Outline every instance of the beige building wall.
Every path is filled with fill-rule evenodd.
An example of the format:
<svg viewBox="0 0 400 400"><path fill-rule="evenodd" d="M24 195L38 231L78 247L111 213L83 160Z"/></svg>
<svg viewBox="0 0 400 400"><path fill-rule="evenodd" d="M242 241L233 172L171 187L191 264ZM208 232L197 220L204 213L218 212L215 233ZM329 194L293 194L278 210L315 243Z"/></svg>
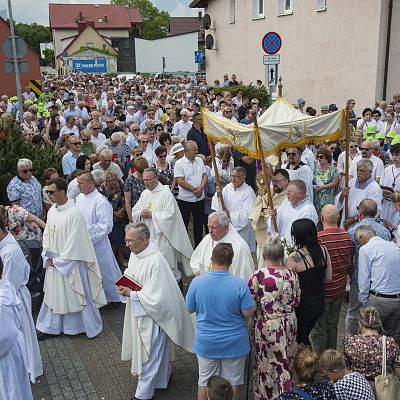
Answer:
<svg viewBox="0 0 400 400"><path fill-rule="evenodd" d="M317 0L293 1L293 14L278 16L278 0L264 0L264 18L252 19L252 1L236 0L235 15L235 23L230 23L230 0L209 0L206 12L211 15L213 29L205 32L214 36L216 50L206 50L207 79L209 83L216 79L222 81L224 73L236 73L238 79L248 84L259 79L265 82L265 68L262 60L264 53L261 46L262 37L269 31L276 31L281 35L283 44L279 53L281 58L278 74L283 77L284 97L294 103L299 96L305 98L306 105L311 105L319 110L322 104L336 103L340 107L344 107L347 99L353 97L357 100L356 113L360 113L363 107L373 105L382 95L382 90L385 54L388 0L327 0L327 10L317 12ZM399 73L400 49L395 50L400 44L398 40L400 25L394 21L400 21L400 0L395 0L396 6L393 13L392 34L388 97L392 95L394 85L400 90L399 81L394 79L394 67Z"/></svg>

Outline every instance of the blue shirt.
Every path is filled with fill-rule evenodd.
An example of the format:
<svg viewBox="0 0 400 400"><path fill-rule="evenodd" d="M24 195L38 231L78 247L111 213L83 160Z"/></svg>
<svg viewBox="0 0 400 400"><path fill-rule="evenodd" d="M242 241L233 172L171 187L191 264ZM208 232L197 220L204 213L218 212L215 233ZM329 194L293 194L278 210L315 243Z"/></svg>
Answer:
<svg viewBox="0 0 400 400"><path fill-rule="evenodd" d="M374 218L364 218L363 220L359 221L350 228L348 232L351 237L353 243L354 249L354 272L349 281L354 284L358 282L358 261L360 248L361 246L355 238L355 232L358 227L362 225L370 225L374 230L378 236L385 240L390 241L391 237L389 230L382 225L380 223L376 222Z"/></svg>
<svg viewBox="0 0 400 400"><path fill-rule="evenodd" d="M43 215L43 211L42 190L41 185L37 179L33 176L28 180L23 180L19 175L11 179L7 187L7 192L8 198L10 202L14 202L19 201L19 205L30 213L40 217Z"/></svg>
<svg viewBox="0 0 400 400"><path fill-rule="evenodd" d="M400 248L393 242L387 241L377 236L373 236L365 245L360 248L359 255L359 275L358 279L359 289L359 300L364 305L367 303L370 290L383 294L391 295L400 293L400 270L399 266L400 256Z"/></svg>
<svg viewBox="0 0 400 400"><path fill-rule="evenodd" d="M78 157L84 153L79 152L76 156L69 150L68 151L63 157L62 160L62 165L63 173L64 175L68 175L74 171L76 170L76 162Z"/></svg>
<svg viewBox="0 0 400 400"><path fill-rule="evenodd" d="M186 298L186 304L189 311L196 311L196 330L194 344L194 352L201 356L214 359L227 358L238 358L250 352L250 346L246 322L246 318L241 314L241 310L247 310L254 307L254 302L247 285L241 278L231 276L228 271L216 271L212 270L205 275L197 277L191 282Z"/></svg>

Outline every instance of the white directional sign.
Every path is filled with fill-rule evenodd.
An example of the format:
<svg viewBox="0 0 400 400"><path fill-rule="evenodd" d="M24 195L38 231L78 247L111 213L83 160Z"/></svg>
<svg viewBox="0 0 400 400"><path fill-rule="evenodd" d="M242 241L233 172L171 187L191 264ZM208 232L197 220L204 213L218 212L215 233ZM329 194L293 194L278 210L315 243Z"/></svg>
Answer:
<svg viewBox="0 0 400 400"><path fill-rule="evenodd" d="M275 65L280 64L280 55L278 54L274 55L263 55L263 64L266 65Z"/></svg>
<svg viewBox="0 0 400 400"><path fill-rule="evenodd" d="M277 82L277 65L268 65L268 68L267 66L266 71L268 79L269 86L275 86Z"/></svg>

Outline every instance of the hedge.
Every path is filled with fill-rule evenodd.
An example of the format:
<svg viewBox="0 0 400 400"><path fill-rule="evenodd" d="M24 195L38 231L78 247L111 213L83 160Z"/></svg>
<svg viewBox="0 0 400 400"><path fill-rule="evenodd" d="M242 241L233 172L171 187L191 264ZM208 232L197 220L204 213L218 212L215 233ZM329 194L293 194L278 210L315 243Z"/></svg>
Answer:
<svg viewBox="0 0 400 400"><path fill-rule="evenodd" d="M215 87L215 93L218 94L228 91L231 92L233 97L236 96L237 92L240 91L251 100L251 99L256 98L260 101L259 106L264 109L269 106L269 97L268 92L264 86L258 87L250 85L251 86L237 86L219 87Z"/></svg>

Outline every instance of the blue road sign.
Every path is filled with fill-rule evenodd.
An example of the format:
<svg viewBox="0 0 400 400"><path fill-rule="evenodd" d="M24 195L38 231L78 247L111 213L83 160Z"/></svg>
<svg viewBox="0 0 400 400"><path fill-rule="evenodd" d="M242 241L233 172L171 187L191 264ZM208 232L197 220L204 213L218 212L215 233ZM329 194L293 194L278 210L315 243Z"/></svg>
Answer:
<svg viewBox="0 0 400 400"><path fill-rule="evenodd" d="M87 60L73 59L72 61L73 67L71 68L75 71L78 71L86 73L106 73L107 71L107 62L105 58L94 60L96 59L85 59Z"/></svg>
<svg viewBox="0 0 400 400"><path fill-rule="evenodd" d="M279 34L275 32L269 32L263 37L262 42L262 47L265 52L270 55L272 55L278 53L281 48L282 44L282 40Z"/></svg>
<svg viewBox="0 0 400 400"><path fill-rule="evenodd" d="M202 64L204 61L203 55L203 51L199 50L194 52L195 62L197 64Z"/></svg>

